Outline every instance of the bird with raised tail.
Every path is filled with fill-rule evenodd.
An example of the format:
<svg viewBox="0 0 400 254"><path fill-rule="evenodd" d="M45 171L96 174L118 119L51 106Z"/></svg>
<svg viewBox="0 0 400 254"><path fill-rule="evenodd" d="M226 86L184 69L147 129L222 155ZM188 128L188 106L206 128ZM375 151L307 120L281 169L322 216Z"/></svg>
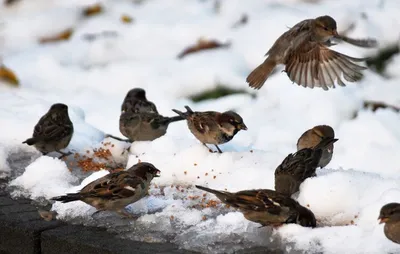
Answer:
<svg viewBox="0 0 400 254"><path fill-rule="evenodd" d="M334 44L330 41L333 39L341 40L356 46L369 48L378 46L376 40L372 39L352 39L338 34L336 21L332 17L324 15L313 19L307 19L298 23L280 36L266 54L267 57L264 62L252 71L248 76L246 80L250 87L256 89L260 89L264 84L276 66L282 64L286 66L284 70L292 82L302 86L311 88L320 87L325 90L331 88L335 88L335 83L340 86L345 86L342 77L349 82L355 82L360 80L363 76L362 71L367 68L356 63L366 60L365 58L359 58L351 57L328 48Z"/></svg>

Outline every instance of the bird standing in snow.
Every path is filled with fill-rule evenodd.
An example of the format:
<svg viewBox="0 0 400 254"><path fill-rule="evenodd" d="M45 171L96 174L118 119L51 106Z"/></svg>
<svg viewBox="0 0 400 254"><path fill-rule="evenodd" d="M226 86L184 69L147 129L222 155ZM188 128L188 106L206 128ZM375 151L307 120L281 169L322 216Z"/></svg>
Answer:
<svg viewBox="0 0 400 254"><path fill-rule="evenodd" d="M201 186L196 185L197 188L215 194L222 202L240 210L246 219L254 222L259 223L263 226L269 226L278 227L282 225L282 224L295 223L305 227L316 227L316 220L314 214L308 209L302 206L295 200L285 195L272 190L265 189L253 190L246 190L233 193L215 190Z"/></svg>
<svg viewBox="0 0 400 254"><path fill-rule="evenodd" d="M125 209L126 206L139 200L147 195L150 184L154 177L158 177L160 172L153 164L142 162L133 166L125 171L121 171L109 174L94 181L85 186L82 190L77 193L69 193L63 196L55 197L51 200L60 201L66 203L74 201L82 201L94 207L99 211L95 213L107 210L116 212L126 217L134 218Z"/></svg>
<svg viewBox="0 0 400 254"><path fill-rule="evenodd" d="M302 134L298 140L297 145L297 151L301 150L305 148L312 148L318 145L323 139L328 138L334 139L335 133L332 127L327 125L319 125L312 128L308 130ZM318 167L322 168L328 165L332 158L334 146L333 142L328 145L322 149L322 155L318 164Z"/></svg>
<svg viewBox="0 0 400 254"><path fill-rule="evenodd" d="M346 81L353 82L360 80L363 76L361 71L367 68L354 63L363 61L366 59L351 57L329 49L328 47L332 45L331 38L342 40L359 47L374 47L378 44L373 39L357 40L342 36L337 33L336 21L331 16L321 16L314 19L307 19L298 23L280 36L266 54L266 60L249 74L246 80L252 88L259 89L261 88L275 67L280 64L285 65L285 71L291 81L300 85L311 88L320 87L327 91L330 88L335 88L335 79L338 85L345 86L345 83L341 79L342 74Z"/></svg>
<svg viewBox="0 0 400 254"><path fill-rule="evenodd" d="M43 116L40 119L34 128L33 137L28 139L23 142L31 146L32 145L44 155L48 153L55 151L63 155L59 158L71 154L60 151L68 146L73 135L74 130L73 125L69 117L68 112L68 106L61 103L57 103L52 105L47 113Z"/></svg>
<svg viewBox="0 0 400 254"><path fill-rule="evenodd" d="M380 224L385 223L384 229L384 233L387 238L392 241L396 243L400 244L400 204L398 203L390 203L385 205L381 208L379 217L378 218L380 221L379 225Z"/></svg>
<svg viewBox="0 0 400 254"><path fill-rule="evenodd" d="M208 148L206 144L214 144L220 154L222 152L218 146L218 144L223 144L233 139L234 136L241 130L247 130L247 128L243 121L242 117L236 113L232 111L227 111L222 113L213 111L199 112L194 112L189 106L185 106L187 112L183 112L173 109L173 111L179 115L187 120L188 128L197 139L212 152L212 150Z"/></svg>
<svg viewBox="0 0 400 254"><path fill-rule="evenodd" d="M166 134L169 124L175 122L184 120L184 118L179 116L171 117L166 117L159 114L155 104L146 98L146 91L141 88L134 88L127 93L121 107L121 114L119 118L119 130L124 136L128 138L127 140L122 139L109 134L106 136L122 141L127 141L131 142L136 141L152 141Z"/></svg>
<svg viewBox="0 0 400 254"><path fill-rule="evenodd" d="M332 145L338 139L330 138L326 138L321 140L319 144L314 147L308 148L304 148L300 150L293 154L289 154L283 161L275 170L275 190L285 195L290 196L296 192L299 191L299 187L307 178L315 176L316 169L324 152L328 146Z"/></svg>

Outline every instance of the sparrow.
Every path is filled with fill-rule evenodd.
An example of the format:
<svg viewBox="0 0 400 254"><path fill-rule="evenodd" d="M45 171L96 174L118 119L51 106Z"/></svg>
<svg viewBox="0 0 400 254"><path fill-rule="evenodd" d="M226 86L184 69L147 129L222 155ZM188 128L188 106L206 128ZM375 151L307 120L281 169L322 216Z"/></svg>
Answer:
<svg viewBox="0 0 400 254"><path fill-rule="evenodd" d="M59 158L72 154L62 152L59 150L66 148L70 142L74 132L73 125L69 117L68 112L68 106L61 103L57 103L52 105L47 113L43 116L40 119L34 128L33 137L26 140L21 143L25 143L28 145L32 145L44 155L49 153L55 151L63 155Z"/></svg>
<svg viewBox="0 0 400 254"><path fill-rule="evenodd" d="M156 105L152 102L147 100L145 90L141 88L134 88L129 91L126 96L121 106L121 111L124 112L147 112L158 113Z"/></svg>
<svg viewBox="0 0 400 254"><path fill-rule="evenodd" d="M64 203L75 201L82 201L96 208L98 213L106 210L110 211L114 211L125 217L134 217L125 210L126 206L139 200L147 195L150 184L154 177L159 177L160 170L159 170L152 164L146 162L142 162L133 166L125 171L121 171L109 174L90 183L77 193L69 193L65 195L52 198L51 200L60 201Z"/></svg>
<svg viewBox="0 0 400 254"><path fill-rule="evenodd" d="M276 191L285 195L290 196L296 192L299 191L299 187L303 181L310 177L316 176L316 171L324 150L338 140L333 138L326 138L321 140L319 144L314 147L302 149L293 154L289 154L275 170L275 189Z"/></svg>
<svg viewBox="0 0 400 254"><path fill-rule="evenodd" d="M222 113L213 111L199 112L194 112L189 106L185 106L187 112L183 112L173 109L172 111L176 113L180 116L187 120L188 128L197 139L205 146L211 151L206 144L214 144L220 154L222 152L218 146L218 144L222 144L226 143L232 139L240 130L247 130L247 128L243 121L242 117L236 113L232 111L227 111Z"/></svg>
<svg viewBox="0 0 400 254"><path fill-rule="evenodd" d="M323 138L334 138L335 134L333 128L327 125L319 125L312 128L308 130L302 134L297 143L297 149L298 151L305 148L311 148L319 144ZM318 167L322 168L328 165L332 158L333 154L334 144L332 143L322 149L322 155L320 160L318 164Z"/></svg>
<svg viewBox="0 0 400 254"><path fill-rule="evenodd" d="M246 80L252 88L257 89L261 88L275 67L280 64L286 65L284 70L292 82L309 88L320 87L325 90L331 88L335 88L335 79L340 87L345 85L341 78L342 74L346 81L353 82L360 80L363 75L360 71L367 68L355 63L367 60L364 58L354 58L329 49L329 46L334 45L331 40L336 39L341 40L360 47L375 47L378 43L372 39L352 39L338 34L336 22L331 16L321 16L314 19L307 19L298 23L280 36L266 54L266 60L249 74Z"/></svg>
<svg viewBox="0 0 400 254"><path fill-rule="evenodd" d="M385 223L384 230L385 236L390 240L396 243L400 244L400 204L398 203L390 203L383 206L380 211L380 216L379 214L378 220L380 220L379 224Z"/></svg>
<svg viewBox="0 0 400 254"><path fill-rule="evenodd" d="M272 190L266 189L246 190L233 193L225 191L220 191L201 186L196 185L196 188L215 194L222 202L240 210L246 219L254 222L259 223L263 226L269 226L278 227L284 224L295 223L305 227L316 227L316 220L314 214L308 209L302 206L296 201L290 197Z"/></svg>
<svg viewBox="0 0 400 254"><path fill-rule="evenodd" d="M184 118L180 116L170 117L166 117L161 115L157 113L149 112L140 112L136 113L130 112L122 112L120 116L119 126L120 132L132 142L135 141L151 141L156 139L166 134L169 124L173 122L184 120Z"/></svg>

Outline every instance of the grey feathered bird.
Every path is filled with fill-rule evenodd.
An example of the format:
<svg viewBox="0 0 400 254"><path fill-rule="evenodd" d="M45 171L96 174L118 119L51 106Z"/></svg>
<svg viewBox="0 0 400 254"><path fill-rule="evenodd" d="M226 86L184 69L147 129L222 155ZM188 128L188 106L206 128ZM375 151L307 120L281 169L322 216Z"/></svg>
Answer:
<svg viewBox="0 0 400 254"><path fill-rule="evenodd" d="M71 154L62 152L59 150L66 148L70 142L72 138L74 130L73 125L69 117L68 112L68 105L57 103L52 105L47 113L43 116L40 119L34 128L34 131L32 137L24 141L27 145L32 145L44 155L51 152L55 151L63 155L61 157Z"/></svg>
<svg viewBox="0 0 400 254"><path fill-rule="evenodd" d="M400 204L398 203L390 203L385 205L381 208L379 217L377 218L380 220L380 224L385 223L384 229L384 233L387 238L392 241L396 243L400 244Z"/></svg>

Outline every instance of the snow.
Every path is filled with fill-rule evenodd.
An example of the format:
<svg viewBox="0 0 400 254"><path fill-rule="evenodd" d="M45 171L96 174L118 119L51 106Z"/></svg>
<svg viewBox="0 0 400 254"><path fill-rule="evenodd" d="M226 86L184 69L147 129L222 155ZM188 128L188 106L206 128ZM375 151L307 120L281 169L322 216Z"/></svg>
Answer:
<svg viewBox="0 0 400 254"><path fill-rule="evenodd" d="M17 89L0 81L0 113L2 130L0 134L0 178L9 177L14 196L24 196L39 200L79 190L90 182L107 174L107 170L84 172L70 165L71 161L41 155L34 148L20 143L32 135L34 125L54 102L67 103L75 132L67 149L84 155L108 142L115 163L124 163L127 168L141 161L151 162L161 170L161 177L154 180L149 196L127 207L129 211L140 216L136 221L120 219L116 214L90 215L96 210L83 202L64 203L56 202L52 207L60 219L105 227L123 237L143 241L174 242L183 248L204 252L229 252L254 247L283 250L288 253L392 253L400 252L400 247L387 239L377 221L380 208L388 202L400 202L400 114L389 108L373 111L363 108L363 100L380 101L400 107L399 56L394 57L386 69L387 79L367 69L363 81L328 91L298 87L278 70L258 92L248 88L245 79L248 73L264 60L263 56L278 36L300 20L327 14L337 19L339 32L354 24L354 29L347 35L356 38L371 37L379 39L380 48L399 43L398 29L400 22L398 11L400 4L398 0L320 1L315 4L299 0L251 0L243 4L242 0L221 1L220 13L213 11L214 1L156 0L135 4L130 1L101 1L105 11L99 15L84 19L80 14L83 8L95 1L43 0L32 2L23 0L8 8L1 7L0 45L3 63L16 73L22 84ZM194 188L194 183L232 191L257 188L273 189L275 169L287 154L295 151L298 137L306 130L318 124L332 125L339 140L336 144L333 159L326 169L317 170L317 177L308 179L301 185L299 194L294 196L302 205L308 205L315 214L319 225L316 229L303 228L297 225L286 225L275 231L244 219L241 213L223 206L203 208L199 206L204 193ZM105 133L120 136L118 125L120 106L126 93L133 87L144 87L149 99L155 102L161 114L173 116L171 109L182 109L187 104L194 110L238 110L249 130L239 132L231 142L221 146L224 154L211 154L192 136L184 122L172 123L166 135L152 142L134 142L127 153L128 144L105 137ZM186 47L195 43L201 37L232 43L229 48L198 53L179 60L175 57ZM243 89L250 94L239 94L193 103L188 97L216 87L218 83L237 89ZM373 55L380 49L363 49L342 43L334 49L358 58ZM38 38L49 36L71 27L75 30L69 41L41 45ZM249 17L248 23L235 29L230 28L245 12ZM134 18L132 23L124 24L119 19L125 13ZM86 34L101 34L94 41L85 40ZM205 194L205 201L216 200L212 194Z"/></svg>

